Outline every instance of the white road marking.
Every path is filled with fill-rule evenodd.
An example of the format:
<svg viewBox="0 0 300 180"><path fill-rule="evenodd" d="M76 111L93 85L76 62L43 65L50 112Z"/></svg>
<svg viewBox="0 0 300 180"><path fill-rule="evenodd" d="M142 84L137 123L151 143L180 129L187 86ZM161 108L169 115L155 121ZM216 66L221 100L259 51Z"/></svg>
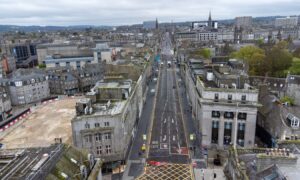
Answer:
<svg viewBox="0 0 300 180"><path fill-rule="evenodd" d="M168 144L166 143L161 143L160 145L160 149L168 149Z"/></svg>

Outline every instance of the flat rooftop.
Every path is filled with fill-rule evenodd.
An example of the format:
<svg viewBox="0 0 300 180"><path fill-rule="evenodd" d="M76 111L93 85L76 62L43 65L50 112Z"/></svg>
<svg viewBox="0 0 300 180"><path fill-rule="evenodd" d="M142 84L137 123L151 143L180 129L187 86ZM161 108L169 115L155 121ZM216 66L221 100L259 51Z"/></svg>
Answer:
<svg viewBox="0 0 300 180"><path fill-rule="evenodd" d="M27 119L20 121L20 124L17 124L11 127L11 132L5 135L2 134L2 138L1 142L6 149L18 148L39 147L46 147L54 143L54 138L62 138L63 143L71 144L72 141L71 120L75 115L75 105L78 98L65 98L67 99L58 100L48 104L44 104L32 109L33 113L28 116ZM5 131L2 133L6 133Z"/></svg>
<svg viewBox="0 0 300 180"><path fill-rule="evenodd" d="M82 118L80 117L91 116L113 116L121 113L123 110L127 102L127 100L125 100L123 101L111 102L109 106L107 104L109 103L96 103L92 105L93 109L93 112L94 113L85 115L86 114L77 115L76 118L73 119L74 121L79 120ZM80 99L79 101L81 101Z"/></svg>
<svg viewBox="0 0 300 180"><path fill-rule="evenodd" d="M51 146L40 148L13 149L5 150L0 150L0 179L29 179L33 178L34 180L39 178L35 176L43 165L48 165L53 159L52 157L57 153L61 153L61 148L57 145L51 145ZM46 168L43 168L43 172L47 174L50 169Z"/></svg>

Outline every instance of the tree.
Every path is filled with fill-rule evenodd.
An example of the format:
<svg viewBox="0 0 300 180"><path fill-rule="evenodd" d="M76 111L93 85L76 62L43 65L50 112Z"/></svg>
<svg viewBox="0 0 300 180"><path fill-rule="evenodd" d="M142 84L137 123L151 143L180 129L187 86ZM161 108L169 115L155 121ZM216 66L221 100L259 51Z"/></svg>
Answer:
<svg viewBox="0 0 300 180"><path fill-rule="evenodd" d="M262 49L255 46L245 46L244 48L243 46L240 50L235 52L231 54L231 57L243 60L244 61L246 66L246 70L249 74L250 75L264 75L265 69L266 69L264 63L265 55L265 51Z"/></svg>
<svg viewBox="0 0 300 180"><path fill-rule="evenodd" d="M283 103L288 103L288 104L293 106L295 102L294 98L288 96L284 96L279 100Z"/></svg>
<svg viewBox="0 0 300 180"><path fill-rule="evenodd" d="M201 48L203 49L199 49L193 52L192 54L197 58L203 58L207 59L211 57L211 54L210 49L206 48Z"/></svg>
<svg viewBox="0 0 300 180"><path fill-rule="evenodd" d="M230 46L228 42L226 42L224 46L221 47L221 51L222 55L227 56L234 52L234 49Z"/></svg>
<svg viewBox="0 0 300 180"><path fill-rule="evenodd" d="M41 69L47 68L46 67L46 65L44 64L40 64L37 66Z"/></svg>
<svg viewBox="0 0 300 180"><path fill-rule="evenodd" d="M207 59L211 57L211 53L210 49L206 48L202 49L201 48L200 52L204 59L205 57Z"/></svg>
<svg viewBox="0 0 300 180"><path fill-rule="evenodd" d="M280 42L273 46L270 50L266 51L266 60L265 58L266 63L269 67L269 71L270 75L277 77L283 77L285 76L284 71L285 70L289 68L292 64L293 58L292 54L287 50L287 47L288 43L284 41L280 41Z"/></svg>
<svg viewBox="0 0 300 180"><path fill-rule="evenodd" d="M293 52L293 56L298 57L296 58L300 58L300 47L299 47Z"/></svg>
<svg viewBox="0 0 300 180"><path fill-rule="evenodd" d="M265 39L261 38L256 41L256 45L261 48L264 44L264 40Z"/></svg>

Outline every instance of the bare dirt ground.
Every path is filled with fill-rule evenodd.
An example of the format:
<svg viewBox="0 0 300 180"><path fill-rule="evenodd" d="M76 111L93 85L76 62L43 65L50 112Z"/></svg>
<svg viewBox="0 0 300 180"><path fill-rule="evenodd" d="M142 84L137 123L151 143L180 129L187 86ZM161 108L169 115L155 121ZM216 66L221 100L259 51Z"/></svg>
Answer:
<svg viewBox="0 0 300 180"><path fill-rule="evenodd" d="M38 107L36 109L33 113L28 116L26 120L20 124L16 125L16 127L8 134L4 137L1 141L7 149L14 148L36 147L47 146L54 143L54 138L62 138L63 143L67 143L68 144L72 143L71 120L75 115L75 105L77 99L68 98L61 100L55 101L51 103L45 104Z"/></svg>

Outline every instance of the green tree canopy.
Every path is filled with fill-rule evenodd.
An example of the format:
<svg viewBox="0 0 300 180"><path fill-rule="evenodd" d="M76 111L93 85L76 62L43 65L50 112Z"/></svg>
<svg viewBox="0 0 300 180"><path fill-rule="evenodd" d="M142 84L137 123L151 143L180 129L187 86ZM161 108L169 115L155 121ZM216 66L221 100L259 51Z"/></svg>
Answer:
<svg viewBox="0 0 300 180"><path fill-rule="evenodd" d="M221 47L221 51L222 55L227 56L228 56L235 51L234 50L231 46L230 46L228 42L226 42L224 46Z"/></svg>
<svg viewBox="0 0 300 180"><path fill-rule="evenodd" d="M293 52L293 56L298 57L296 58L300 58L300 47L298 48Z"/></svg>
<svg viewBox="0 0 300 180"><path fill-rule="evenodd" d="M245 62L246 66L246 70L248 71L249 75L263 75L265 70L264 66L265 52L263 49L253 46L244 46L246 47L242 47L239 51L237 51L231 54L231 57L243 60Z"/></svg>
<svg viewBox="0 0 300 180"><path fill-rule="evenodd" d="M266 51L266 60L265 58L266 63L268 66L268 70L272 76L279 77L284 77L284 70L288 69L292 64L293 58L292 54L287 50L287 47L288 43L284 41L281 41L272 47L270 50Z"/></svg>
<svg viewBox="0 0 300 180"><path fill-rule="evenodd" d="M199 49L195 51L194 51L193 55L198 58L203 58L207 59L211 57L211 53L210 49L206 48L201 48L203 49Z"/></svg>

